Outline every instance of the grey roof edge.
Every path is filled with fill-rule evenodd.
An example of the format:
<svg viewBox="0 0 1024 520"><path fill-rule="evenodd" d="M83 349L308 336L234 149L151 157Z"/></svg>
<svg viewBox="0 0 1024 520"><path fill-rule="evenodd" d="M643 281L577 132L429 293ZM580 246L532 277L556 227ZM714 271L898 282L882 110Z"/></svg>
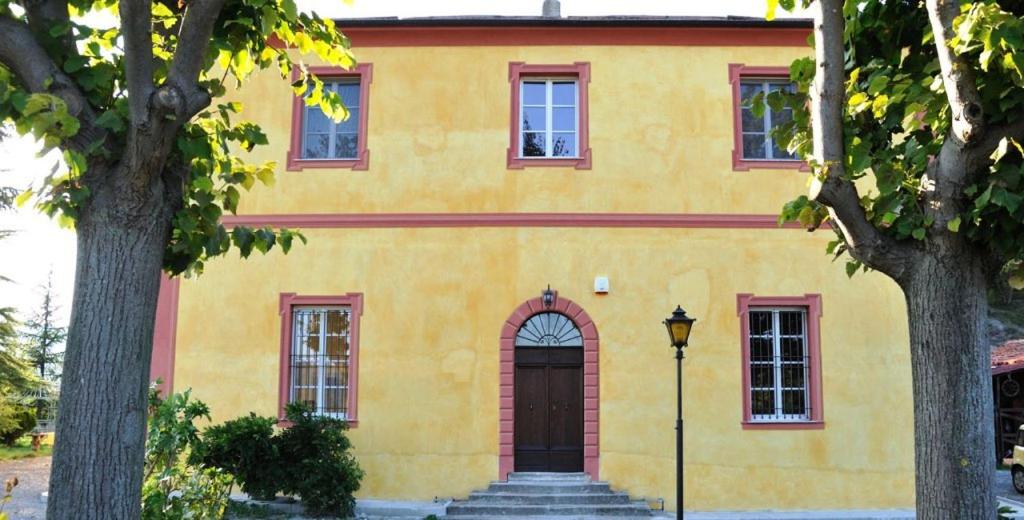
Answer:
<svg viewBox="0 0 1024 520"><path fill-rule="evenodd" d="M606 27L695 28L744 28L783 29L787 28L812 29L812 20L801 18L776 19L772 21L754 17L684 17L662 16L611 16L555 17L525 16L449 16L445 17L424 17L410 18L388 17L360 18L335 18L335 22L340 28L353 27L554 27Z"/></svg>

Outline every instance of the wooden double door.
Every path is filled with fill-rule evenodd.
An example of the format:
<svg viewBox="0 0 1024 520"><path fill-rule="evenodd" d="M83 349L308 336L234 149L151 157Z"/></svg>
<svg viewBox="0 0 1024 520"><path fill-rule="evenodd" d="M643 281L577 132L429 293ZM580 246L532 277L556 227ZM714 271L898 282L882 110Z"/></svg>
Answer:
<svg viewBox="0 0 1024 520"><path fill-rule="evenodd" d="M583 472L583 349L578 347L550 347L515 347L515 378L514 465L516 471Z"/></svg>

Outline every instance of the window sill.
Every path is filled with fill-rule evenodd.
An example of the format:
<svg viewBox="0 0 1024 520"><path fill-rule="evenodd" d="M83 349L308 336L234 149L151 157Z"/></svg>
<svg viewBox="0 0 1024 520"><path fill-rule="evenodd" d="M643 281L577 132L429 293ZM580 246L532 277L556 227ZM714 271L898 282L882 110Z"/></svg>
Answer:
<svg viewBox="0 0 1024 520"><path fill-rule="evenodd" d="M590 149L585 150L581 157L569 158L525 158L516 156L510 148L507 153L507 169L523 169L529 167L572 167L578 170L588 170L592 168L591 153Z"/></svg>
<svg viewBox="0 0 1024 520"><path fill-rule="evenodd" d="M791 421L787 422L749 421L744 421L741 423L744 430L817 430L824 429L825 425L824 421Z"/></svg>
<svg viewBox="0 0 1024 520"><path fill-rule="evenodd" d="M294 157L292 153L288 154L286 169L288 171L301 171L307 169L337 169L368 170L369 150L360 150L358 159L301 159Z"/></svg>
<svg viewBox="0 0 1024 520"><path fill-rule="evenodd" d="M802 171L811 171L806 162L799 160L768 160L744 159L739 157L734 154L733 159L733 171L747 171L753 169L797 170Z"/></svg>
<svg viewBox="0 0 1024 520"><path fill-rule="evenodd" d="M295 424L283 417L279 417L277 422L277 426L281 428L289 428ZM358 419L349 420L339 419L340 420L347 423L349 429L355 429L358 425Z"/></svg>

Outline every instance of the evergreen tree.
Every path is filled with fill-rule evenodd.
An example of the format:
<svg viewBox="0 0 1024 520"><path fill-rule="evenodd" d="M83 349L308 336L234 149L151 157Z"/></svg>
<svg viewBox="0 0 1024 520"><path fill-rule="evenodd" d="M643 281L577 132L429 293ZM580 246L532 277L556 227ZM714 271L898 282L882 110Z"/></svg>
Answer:
<svg viewBox="0 0 1024 520"><path fill-rule="evenodd" d="M44 284L40 285L42 300L40 307L33 313L25 323L22 336L26 349L26 355L42 380L55 381L60 378L63 355L62 348L67 335L67 327L58 325L56 319L56 313L59 309L56 303L51 272Z"/></svg>

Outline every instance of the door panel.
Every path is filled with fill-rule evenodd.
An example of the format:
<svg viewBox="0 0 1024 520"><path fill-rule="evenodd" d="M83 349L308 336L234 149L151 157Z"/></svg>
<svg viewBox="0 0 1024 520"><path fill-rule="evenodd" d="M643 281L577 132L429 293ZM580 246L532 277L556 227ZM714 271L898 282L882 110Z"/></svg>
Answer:
<svg viewBox="0 0 1024 520"><path fill-rule="evenodd" d="M582 349L549 347L531 348L516 348L515 392L515 471L555 471L564 472L583 471L583 442Z"/></svg>

